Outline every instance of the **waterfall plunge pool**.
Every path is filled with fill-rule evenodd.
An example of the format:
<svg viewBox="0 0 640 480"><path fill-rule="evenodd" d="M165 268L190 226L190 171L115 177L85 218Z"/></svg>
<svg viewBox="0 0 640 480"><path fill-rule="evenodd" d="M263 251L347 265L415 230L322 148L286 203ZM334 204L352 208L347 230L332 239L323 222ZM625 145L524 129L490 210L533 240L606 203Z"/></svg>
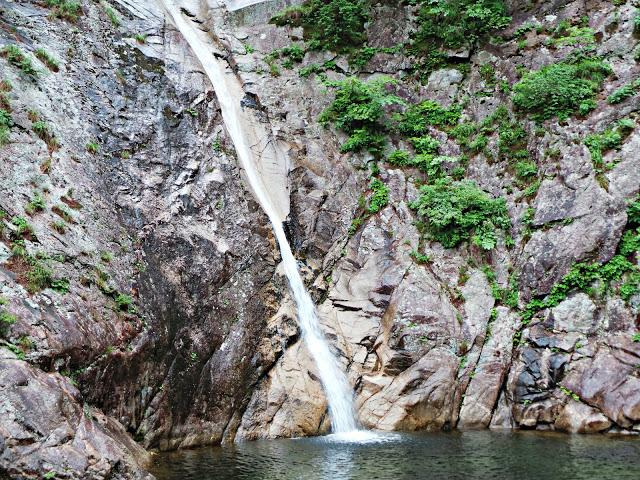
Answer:
<svg viewBox="0 0 640 480"><path fill-rule="evenodd" d="M440 480L532 479L561 480L640 479L640 437L593 435L569 435L528 431L508 432L476 431L471 432L396 434L381 434L374 442L371 438L363 442L348 442L333 436L286 440L264 440L217 447L157 454L151 471L160 480L233 480L240 479L263 480L405 480L413 479Z"/></svg>

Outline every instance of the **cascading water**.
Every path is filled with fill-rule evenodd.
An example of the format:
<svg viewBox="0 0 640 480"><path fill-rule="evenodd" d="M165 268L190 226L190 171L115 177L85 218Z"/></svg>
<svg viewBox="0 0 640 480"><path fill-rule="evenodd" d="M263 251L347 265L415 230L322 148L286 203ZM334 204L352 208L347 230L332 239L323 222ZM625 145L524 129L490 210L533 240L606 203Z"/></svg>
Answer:
<svg viewBox="0 0 640 480"><path fill-rule="evenodd" d="M353 394L345 375L331 351L321 330L315 306L305 287L297 267L297 263L287 240L277 206L273 202L256 168L256 161L248 137L247 130L253 128L254 138L256 125L243 111L240 102L244 94L242 87L226 61L214 55L215 47L207 36L197 30L190 21L184 18L179 7L169 0L163 0L163 4L171 16L175 24L196 55L213 85L220 105L225 126L235 146L238 158L256 198L271 221L280 250L285 273L297 306L298 320L305 342L316 364L328 402L333 433L341 434L359 431L353 403Z"/></svg>

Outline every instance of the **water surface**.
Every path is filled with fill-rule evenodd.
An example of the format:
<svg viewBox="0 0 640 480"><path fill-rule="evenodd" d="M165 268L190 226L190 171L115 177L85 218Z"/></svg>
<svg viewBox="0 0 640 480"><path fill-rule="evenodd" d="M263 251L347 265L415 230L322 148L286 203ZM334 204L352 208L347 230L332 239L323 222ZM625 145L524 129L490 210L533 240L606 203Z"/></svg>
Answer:
<svg viewBox="0 0 640 480"><path fill-rule="evenodd" d="M437 480L534 479L569 480L640 479L640 437L624 437L548 434L532 432L500 432L480 431L430 434L397 434L374 441L352 443L324 437L303 439L248 442L228 446L160 454L156 458L153 472L159 480L230 480L241 479L264 480L395 480L416 479Z"/></svg>

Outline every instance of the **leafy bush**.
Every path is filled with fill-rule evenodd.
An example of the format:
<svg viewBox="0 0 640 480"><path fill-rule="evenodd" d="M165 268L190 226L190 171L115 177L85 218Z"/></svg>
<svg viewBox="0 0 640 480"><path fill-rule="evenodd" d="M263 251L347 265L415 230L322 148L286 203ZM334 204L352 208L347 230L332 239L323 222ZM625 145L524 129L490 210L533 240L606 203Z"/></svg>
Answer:
<svg viewBox="0 0 640 480"><path fill-rule="evenodd" d="M17 321L17 317L4 309L0 309L0 337L5 337L10 326Z"/></svg>
<svg viewBox="0 0 640 480"><path fill-rule="evenodd" d="M51 71L58 72L59 70L59 62L43 48L39 48L35 50L35 56L47 66Z"/></svg>
<svg viewBox="0 0 640 480"><path fill-rule="evenodd" d="M118 310L127 311L131 313L134 311L133 300L131 296L122 293L118 293L115 297L115 302Z"/></svg>
<svg viewBox="0 0 640 480"><path fill-rule="evenodd" d="M367 150L375 155L380 155L383 151L386 140L384 133L388 130L384 106L402 102L399 98L387 91L387 85L394 83L390 79L382 77L366 83L354 78L349 78L343 81L331 82L327 84L336 89L335 99L332 103L320 116L319 121L325 125L332 123L339 129L351 136L342 146L342 152Z"/></svg>
<svg viewBox="0 0 640 480"><path fill-rule="evenodd" d="M612 72L611 68L598 57L590 56L584 53L577 53L561 62L544 67L540 70L527 73L514 87L513 103L516 108L530 114L535 121L543 121L557 116L561 120L565 120L571 115L578 113L585 115L595 107L595 95L601 89L603 81Z"/></svg>
<svg viewBox="0 0 640 480"><path fill-rule="evenodd" d="M536 164L532 162L522 161L524 162L517 162L515 166L516 174L519 178L526 178L536 176L538 172Z"/></svg>
<svg viewBox="0 0 640 480"><path fill-rule="evenodd" d="M36 78L38 72L33 65L30 58L16 45L7 45L0 51L0 55L7 58L8 62L21 70L25 74Z"/></svg>
<svg viewBox="0 0 640 480"><path fill-rule="evenodd" d="M0 108L0 147L8 143L9 139L9 134L10 130L13 125L13 120L11 114L6 110Z"/></svg>
<svg viewBox="0 0 640 480"><path fill-rule="evenodd" d="M418 0L414 2L421 5L418 15L418 29L415 36L416 42L426 45L432 43L448 48L459 48L474 42L481 36L507 26L511 22L511 18L507 14L506 6L504 0Z"/></svg>
<svg viewBox="0 0 640 480"><path fill-rule="evenodd" d="M605 290L614 282L618 282L626 276L627 280L619 288L619 292L622 298L626 300L640 291L640 269L637 264L637 260L630 261L628 257L636 257L640 251L640 196L633 201L627 208L627 224L623 236L616 253L607 263L588 263L584 262L574 264L566 275L554 286L549 294L543 299L535 299L529 302L521 314L523 324L529 323L536 313L546 308L553 308L567 297L569 293L576 290L590 292L594 283L599 282Z"/></svg>
<svg viewBox="0 0 640 480"><path fill-rule="evenodd" d="M409 139L413 147L418 154L432 155L437 153L440 146L440 142L436 139L428 135L421 137L416 137Z"/></svg>
<svg viewBox="0 0 640 480"><path fill-rule="evenodd" d="M418 104L410 106L403 114L395 115L398 122L398 130L403 134L409 136L419 136L427 133L428 126L433 126L442 128L455 126L460 119L462 108L457 104L447 109L432 101L427 100Z"/></svg>
<svg viewBox="0 0 640 480"><path fill-rule="evenodd" d="M634 95L640 91L640 77L630 83L616 90L606 99L609 104L616 104L620 103L630 97Z"/></svg>
<svg viewBox="0 0 640 480"><path fill-rule="evenodd" d="M30 200L25 207L25 211L30 215L33 215L34 213L44 211L46 206L45 201L41 193L37 192L34 192L33 196Z"/></svg>
<svg viewBox="0 0 640 480"><path fill-rule="evenodd" d="M46 5L51 9L51 16L73 22L77 21L79 15L83 12L80 3L76 1L62 0L45 0Z"/></svg>
<svg viewBox="0 0 640 480"><path fill-rule="evenodd" d="M504 199L494 199L480 189L472 181L462 181L454 182L447 178L436 180L432 185L423 185L420 189L420 197L410 205L424 219L427 231L431 238L441 243L448 248L452 248L469 239L475 244L486 250L493 249L497 243L497 230L506 230L510 228L511 224Z"/></svg>
<svg viewBox="0 0 640 480"><path fill-rule="evenodd" d="M99 144L95 141L92 140L86 144L86 149L89 153L93 154L97 154L99 152L100 148Z"/></svg>
<svg viewBox="0 0 640 480"><path fill-rule="evenodd" d="M388 204L389 190L387 186L383 182L376 178L371 181L370 187L372 194L369 199L368 212L372 214L378 213L383 208Z"/></svg>
<svg viewBox="0 0 640 480"><path fill-rule="evenodd" d="M105 9L106 14L110 20L113 26L118 27L120 26L121 22L113 8L107 6Z"/></svg>
<svg viewBox="0 0 640 480"><path fill-rule="evenodd" d="M597 173L602 173L604 165L603 155L607 150L617 149L621 146L624 139L629 136L635 127L635 123L629 119L622 119L614 127L606 129L605 131L587 136L584 142L591 154L593 164Z"/></svg>
<svg viewBox="0 0 640 480"><path fill-rule="evenodd" d="M341 52L362 45L366 40L365 24L369 19L369 8L367 0L309 0L301 6L287 8L272 18L270 22L280 26L288 25L293 26L302 26L304 30L304 35L311 49L336 51Z"/></svg>

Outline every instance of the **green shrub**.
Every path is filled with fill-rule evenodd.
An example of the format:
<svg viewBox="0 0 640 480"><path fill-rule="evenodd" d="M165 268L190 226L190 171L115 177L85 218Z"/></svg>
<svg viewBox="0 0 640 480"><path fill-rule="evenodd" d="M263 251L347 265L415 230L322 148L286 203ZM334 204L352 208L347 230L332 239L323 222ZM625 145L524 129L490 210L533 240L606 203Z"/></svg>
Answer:
<svg viewBox="0 0 640 480"><path fill-rule="evenodd" d="M303 27L305 40L307 40L311 49L336 51L341 52L362 45L366 40L365 24L369 19L369 8L367 0L309 0L301 6L290 7L282 11L271 19L271 23L281 26L287 25Z"/></svg>
<svg viewBox="0 0 640 480"><path fill-rule="evenodd" d="M423 45L423 49L428 45L433 43L446 48L458 48L473 43L481 36L507 26L511 22L511 18L507 14L505 2L501 0L419 0L415 3L421 4L418 16L418 29L415 35L416 42Z"/></svg>
<svg viewBox="0 0 640 480"><path fill-rule="evenodd" d="M537 168L536 164L532 162L523 161L521 162L517 162L515 166L516 175L521 178L527 178L532 177L537 175Z"/></svg>
<svg viewBox="0 0 640 480"><path fill-rule="evenodd" d="M133 300L131 296L122 293L118 293L115 297L115 302L118 310L132 312L133 308Z"/></svg>
<svg viewBox="0 0 640 480"><path fill-rule="evenodd" d="M147 34L136 34L134 37L134 38L138 43L142 44L146 43Z"/></svg>
<svg viewBox="0 0 640 480"><path fill-rule="evenodd" d="M32 197L25 207L25 211L30 215L32 215L37 212L41 212L44 211L46 206L44 198L40 192L34 192Z"/></svg>
<svg viewBox="0 0 640 480"><path fill-rule="evenodd" d="M100 149L99 144L95 141L91 141L86 144L86 149L89 153L93 154L97 154L98 153Z"/></svg>
<svg viewBox="0 0 640 480"><path fill-rule="evenodd" d="M635 123L629 119L623 119L616 123L616 125L600 133L592 134L586 137L584 142L591 154L592 162L597 173L602 173L604 168L604 163L603 156L607 151L620 148L624 139L628 137L635 127Z"/></svg>
<svg viewBox="0 0 640 480"><path fill-rule="evenodd" d="M409 153L403 150L396 150L390 154L387 158L387 162L392 165L397 166L406 166L410 165L410 157Z"/></svg>
<svg viewBox="0 0 640 480"><path fill-rule="evenodd" d="M33 228L24 217L13 217L11 222L16 228L16 234L19 239L32 237L34 236L34 232Z"/></svg>
<svg viewBox="0 0 640 480"><path fill-rule="evenodd" d="M10 130L13 125L13 120L11 115L8 111L4 109L0 109L0 147L5 145L9 143L9 138Z"/></svg>
<svg viewBox="0 0 640 480"><path fill-rule="evenodd" d="M634 95L640 91L640 78L639 78L626 85L616 90L610 95L608 96L607 101L610 104L616 104L620 103L630 97Z"/></svg>
<svg viewBox="0 0 640 480"><path fill-rule="evenodd" d="M610 284L621 281L624 277L628 278L618 289L619 293L626 301L640 290L640 269L635 260L630 262L629 258L636 257L640 251L640 196L633 201L627 208L627 224L616 254L606 263L588 263L584 262L574 264L566 275L552 288L550 293L542 299L534 299L529 302L521 314L523 324L529 323L536 313L546 308L553 308L562 301L573 291L585 291L591 293L593 284L598 282L603 290L609 289Z"/></svg>
<svg viewBox="0 0 640 480"><path fill-rule="evenodd" d="M5 45L0 52L0 56L6 57L8 62L21 70L25 74L34 77L36 77L38 73L30 59L17 45Z"/></svg>
<svg viewBox="0 0 640 480"><path fill-rule="evenodd" d="M372 194L369 199L368 212L372 214L378 213L383 208L388 204L389 191L387 186L383 182L376 178L371 181L370 187Z"/></svg>
<svg viewBox="0 0 640 480"><path fill-rule="evenodd" d="M73 22L77 21L79 15L83 12L80 3L76 1L62 0L45 0L46 5L51 9L51 14L54 18L58 18Z"/></svg>
<svg viewBox="0 0 640 480"><path fill-rule="evenodd" d="M113 25L113 26L118 27L122 24L116 13L114 9L108 6L106 7L105 8L105 12L108 17Z"/></svg>
<svg viewBox="0 0 640 480"><path fill-rule="evenodd" d="M462 109L459 105L455 104L451 107L447 109L432 101L427 100L418 104L410 106L403 114L399 114L395 117L398 122L398 130L403 134L407 136L419 136L427 133L429 125L442 128L455 126L458 122L460 118Z"/></svg>
<svg viewBox="0 0 640 480"><path fill-rule="evenodd" d="M388 129L384 106L402 102L398 97L387 92L387 86L394 82L390 79L382 77L366 83L354 78L349 78L343 81L327 83L336 90L334 102L321 114L319 120L324 125L331 123L337 128L351 136L342 147L342 152L367 150L375 155L381 155L387 138L384 134Z"/></svg>
<svg viewBox="0 0 640 480"><path fill-rule="evenodd" d="M547 44L558 47L565 46L570 46L581 45L585 46L594 44L596 42L595 37L595 32L587 26L574 25L568 20L566 19L561 21L552 33L551 37L548 39Z"/></svg>
<svg viewBox="0 0 640 480"><path fill-rule="evenodd" d="M584 116L595 107L595 96L600 89L605 78L612 72L611 68L598 57L594 57L583 53L573 55L561 62L544 67L540 70L526 73L520 81L514 85L513 103L516 108L531 115L534 120L542 121L555 117L564 120L577 112Z"/></svg>
<svg viewBox="0 0 640 480"><path fill-rule="evenodd" d="M36 57L49 68L52 72L59 72L59 61L52 56L45 50L43 48L39 48L34 51Z"/></svg>
<svg viewBox="0 0 640 480"><path fill-rule="evenodd" d="M494 199L480 189L472 181L461 181L455 182L448 178L437 179L432 185L423 185L420 189L420 197L410 205L424 221L428 233L431 238L441 243L448 248L452 248L469 239L475 244L486 250L493 249L497 243L497 230L506 230L510 228L511 224L504 199Z"/></svg>
<svg viewBox="0 0 640 480"><path fill-rule="evenodd" d="M9 327L17 321L17 317L4 309L0 309L0 337L6 337Z"/></svg>
<svg viewBox="0 0 640 480"><path fill-rule="evenodd" d="M409 139L416 153L421 154L432 155L437 153L440 146L440 142L436 139L428 135L421 137L416 137Z"/></svg>

